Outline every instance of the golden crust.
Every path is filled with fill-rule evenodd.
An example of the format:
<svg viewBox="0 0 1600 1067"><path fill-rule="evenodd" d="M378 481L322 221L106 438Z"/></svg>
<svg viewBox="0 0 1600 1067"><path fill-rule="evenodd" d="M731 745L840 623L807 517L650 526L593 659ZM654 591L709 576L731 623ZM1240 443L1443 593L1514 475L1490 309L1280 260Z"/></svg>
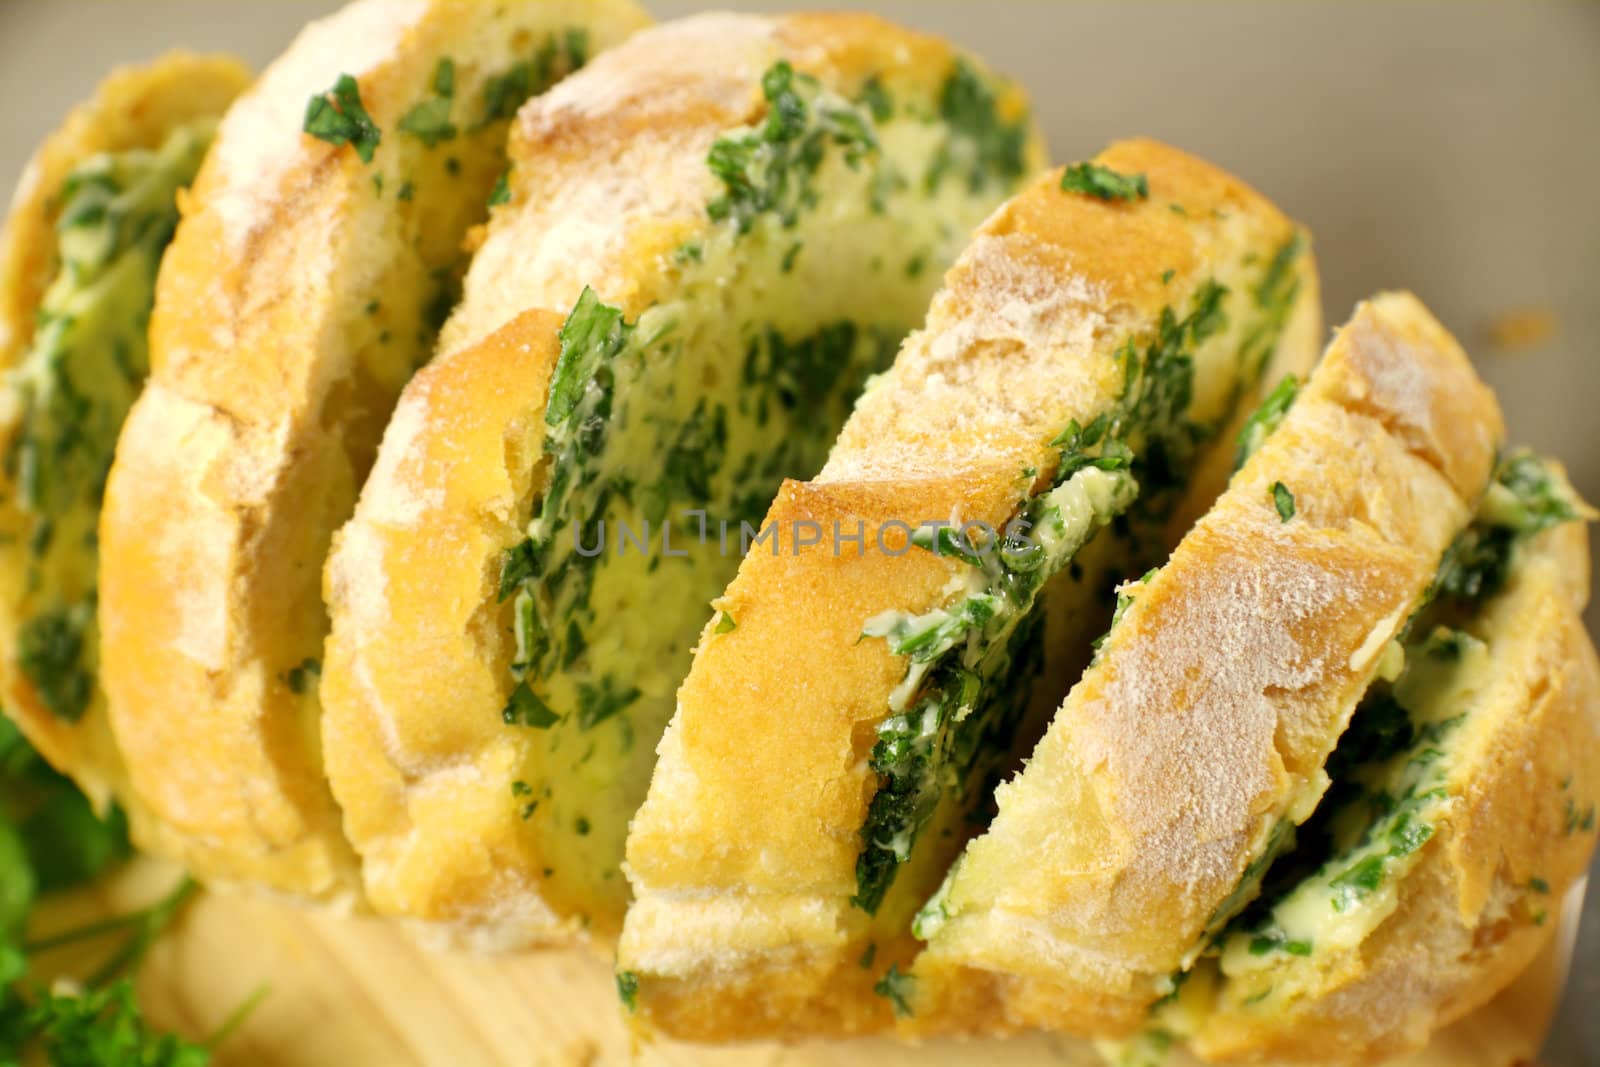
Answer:
<svg viewBox="0 0 1600 1067"><path fill-rule="evenodd" d="M500 637L499 569L505 547L518 538L542 447L546 390L558 353L559 314L529 311L475 346L439 357L412 380L393 416L380 459L365 488L358 514L338 535L328 570L328 599L337 622L327 645L323 690L326 758L352 840L361 845L369 900L376 912L429 920L449 916L467 926L500 927L506 937L526 941L567 933L566 925L534 893L504 884L539 861L509 790L531 748L531 731L506 729L497 716L509 693L509 647ZM416 764L446 769L444 773L409 775L402 769ZM414 832L447 821L449 833ZM503 914L483 913L497 903Z"/></svg>
<svg viewBox="0 0 1600 1067"><path fill-rule="evenodd" d="M1379 653L1421 601L1445 548L1470 518L1502 435L1499 409L1454 341L1409 294L1387 294L1361 306L1337 336L1288 415L1149 583L1135 586L1135 600L1061 710L1023 774L997 790L1000 815L963 857L948 897L950 918L916 964L926 1028L994 1030L1041 1027L1112 1038L1134 1030L1283 819L1302 820L1327 783L1320 768L1378 667ZM963 1018L941 1000L968 1001L986 983L1003 1013ZM1281 482L1294 497L1292 519L1282 519L1271 488Z"/></svg>
<svg viewBox="0 0 1600 1067"><path fill-rule="evenodd" d="M1544 534L1517 564L1513 583L1489 608L1481 630L1490 644L1493 693L1471 724L1472 735L1448 778L1451 804L1404 881L1397 910L1352 950L1319 952L1291 964L1294 998L1265 1012L1223 997L1193 1040L1197 1051L1216 1062L1371 1063L1422 1048L1434 1031L1482 1005L1513 980L1543 946L1555 927L1547 923L1570 887L1585 875L1596 837L1580 823L1600 795L1600 665L1579 616L1587 590L1574 597L1569 576L1587 570L1588 552L1582 524L1571 523Z"/></svg>
<svg viewBox="0 0 1600 1067"><path fill-rule="evenodd" d="M142 66L119 68L105 78L92 98L76 107L58 130L43 142L23 171L0 240L0 368L11 368L23 357L33 339L36 312L58 267L56 229L59 190L70 172L95 154L158 148L172 131L199 119L217 118L249 81L249 71L234 58L173 52ZM56 768L72 776L98 807L120 798L136 822L145 821L127 793L125 770L107 724L103 701L97 688L83 717L73 724L53 716L17 665L19 616L27 570L26 547L35 522L14 507L12 485L0 485L0 529L6 533L0 540L0 703L30 741ZM0 438L9 439L16 426L10 422L0 425Z"/></svg>
<svg viewBox="0 0 1600 1067"><path fill-rule="evenodd" d="M706 226L706 205L720 189L705 160L714 141L727 131L760 121L766 112L760 77L777 59L786 59L839 95L853 99L871 76L892 94L933 102L954 52L946 41L912 32L870 14L827 13L774 17L709 13L664 25L522 109L511 135L510 202L496 211L468 274L463 304L444 329L444 350L470 343L529 306L569 309L587 284L631 318L662 299L662 287L671 280L662 260ZM997 103L1001 117L1012 121L1028 109L1024 94L1011 87ZM1042 145L1030 134L1026 163L1042 166Z"/></svg>
<svg viewBox="0 0 1600 1067"><path fill-rule="evenodd" d="M1183 299L1221 265L1270 256L1294 234L1293 224L1244 184L1189 156L1147 140L1109 148L1100 164L1149 177L1150 200L1116 205L1061 191L1061 170L1042 176L992 216L950 272L923 331L909 339L889 374L863 397L816 481L786 484L766 518L782 532L803 521L868 532L863 549L751 552L717 606L739 620L734 632L703 635L664 740L648 799L633 823L628 846L629 875L636 894L620 944L619 968L639 975L639 1019L676 1036L710 1040L801 1032L843 1034L883 1028L893 1022L888 1000L866 993L892 962L905 967L911 952L904 909L885 909L875 921L851 905L860 832L877 781L866 759L905 665L880 642L859 640L864 621L888 609L920 614L947 602L958 565L929 553L905 551L904 537L886 524L951 516L1002 526L1027 488L1023 468L1052 471L1058 454L1048 443L1073 417L1086 424L1118 395L1122 371L1112 352L1126 337L1150 330L1162 309ZM1202 370L1196 381L1197 405L1223 414L1232 374ZM930 890L943 872L936 857L899 877ZM858 964L869 944L876 945L870 972ZM883 545L872 534L890 528Z"/></svg>
<svg viewBox="0 0 1600 1067"><path fill-rule="evenodd" d="M320 597L321 567L333 529L349 515L388 411L426 343L427 278L450 265L502 166L499 123L470 124L434 154L397 128L403 114L432 92L439 58L452 57L458 98L476 103L487 78L570 26L588 26L593 49L611 45L643 20L631 0L545 0L489 6L458 0L363 0L310 27L226 116L163 266L152 328L152 378L122 433L102 520L104 675L115 730L141 798L170 831L163 845L207 879L254 882L298 894L348 898L356 886L356 863L321 771L315 686L305 683L306 662L319 659L326 620ZM357 79L363 104L383 134L372 161L301 132L309 98L330 90L342 73ZM397 192L415 176L414 195Z"/></svg>
<svg viewBox="0 0 1600 1067"><path fill-rule="evenodd" d="M544 488L539 436L524 441L516 458L502 455L493 435L543 405L550 367L538 370L519 369L517 405L485 407L467 443L433 439L466 431L430 410L425 376L407 392L358 507L329 562L327 588L334 627L323 684L327 769L351 838L364 857L368 896L378 912L405 917L432 934L485 950L571 939L574 925L542 872L546 860L536 828L504 825L518 810L510 789L530 755L526 728L506 728L501 719L511 682L510 605L496 602L499 553L520 539L510 524ZM704 15L641 34L523 109L511 138L511 202L493 213L467 278L464 299L444 331L450 371L486 397L511 387L490 352L470 353L494 322L531 306L567 311L586 284L631 318L674 295L670 251L712 229L705 207L718 193L705 156L719 135L762 120L761 76L778 58L818 77L829 92L851 98L875 74L897 97L932 107L955 54L951 46L869 15ZM479 486L493 497L497 525L477 524L471 547L445 552L440 548L469 521L460 509L488 507L488 499L437 497L438 488L475 478L471 471L424 465L421 457L456 447L499 478L503 463L522 463L514 501L499 482ZM621 916L596 915L586 933L601 942L615 937ZM487 838L482 849L462 850L462 808ZM1026 104L1015 91L1000 101L1002 114L1015 117ZM493 857L494 877L478 875L481 857ZM1036 163L1043 148L1030 136L1027 159Z"/></svg>

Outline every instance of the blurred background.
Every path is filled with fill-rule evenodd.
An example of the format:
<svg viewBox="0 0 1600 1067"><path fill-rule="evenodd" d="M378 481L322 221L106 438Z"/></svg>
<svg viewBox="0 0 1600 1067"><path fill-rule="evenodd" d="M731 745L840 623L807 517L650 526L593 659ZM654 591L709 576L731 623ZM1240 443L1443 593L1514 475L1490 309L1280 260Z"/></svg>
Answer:
<svg viewBox="0 0 1600 1067"><path fill-rule="evenodd" d="M1600 381L1594 344L1600 325L1600 2L1221 3L1048 0L886 0L811 4L643 0L663 20L715 5L760 10L816 6L866 9L956 39L1027 85L1059 162L1087 158L1112 138L1144 133L1198 153L1245 177L1313 231L1329 326L1343 321L1358 298L1387 286L1411 288L1457 333L1500 396L1514 440L1561 456L1586 498L1600 502ZM113 4L83 0L0 0L0 189L10 189L33 147L111 66L175 47L233 50L258 66L280 52L303 22L338 5L334 0L162 0ZM1576 1067L1600 1060L1600 937L1600 893L1595 893L1575 957L1574 977L1545 1058L1549 1067ZM1590 631L1600 633L1600 609L1590 606Z"/></svg>

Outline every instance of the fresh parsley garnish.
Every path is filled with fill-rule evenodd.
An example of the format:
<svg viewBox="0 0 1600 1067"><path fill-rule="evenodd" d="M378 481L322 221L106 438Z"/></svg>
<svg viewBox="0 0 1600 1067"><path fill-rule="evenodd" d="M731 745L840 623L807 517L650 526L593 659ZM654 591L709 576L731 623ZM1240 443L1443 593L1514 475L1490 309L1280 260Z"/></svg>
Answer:
<svg viewBox="0 0 1600 1067"><path fill-rule="evenodd" d="M842 148L847 164L853 167L879 150L870 117L858 107L839 101L828 101L815 77L795 71L787 61L780 61L763 73L762 88L769 110L759 129L718 139L708 154L708 166L724 187L724 194L706 205L713 220L732 219L740 233L748 231L760 214L774 214L786 228L794 224L800 209L816 198L809 182L820 167L830 145Z"/></svg>
<svg viewBox="0 0 1600 1067"><path fill-rule="evenodd" d="M1492 595L1504 587L1515 549L1521 541L1555 525L1580 518L1580 506L1571 496L1568 489L1545 463L1532 453L1520 450L1501 460L1476 520L1458 536L1445 553L1433 585L1433 592L1469 603Z"/></svg>
<svg viewBox="0 0 1600 1067"><path fill-rule="evenodd" d="M936 193L946 175L952 173L964 178L970 192L979 193L993 180L1008 188L1023 176L1029 122L1025 113L1008 122L1001 115L998 97L991 83L962 58L956 60L941 87L938 113L950 133L935 155L924 178L925 190Z"/></svg>
<svg viewBox="0 0 1600 1067"><path fill-rule="evenodd" d="M1281 481L1276 481L1271 488L1271 493L1275 508L1282 522L1288 522L1295 514L1296 508L1294 496Z"/></svg>
<svg viewBox="0 0 1600 1067"><path fill-rule="evenodd" d="M714 629L714 633L719 634L725 634L734 631L737 627L737 622L732 614L725 611L720 612L718 621Z"/></svg>
<svg viewBox="0 0 1600 1067"><path fill-rule="evenodd" d="M314 679L320 678L322 667L320 661L313 657L308 657L295 667L286 672L284 678L287 685L292 692L297 695L303 694L315 684Z"/></svg>
<svg viewBox="0 0 1600 1067"><path fill-rule="evenodd" d="M518 725L547 730L561 719L537 696L524 678L517 683L502 713L502 721L508 725Z"/></svg>
<svg viewBox="0 0 1600 1067"><path fill-rule="evenodd" d="M1149 193L1147 177L1143 173L1123 174L1090 161L1069 166L1064 170L1061 182L1061 190L1087 195L1104 201L1125 201L1148 199Z"/></svg>
<svg viewBox="0 0 1600 1067"><path fill-rule="evenodd" d="M546 38L531 58L519 60L501 72L488 78L483 88L483 109L478 128L513 117L524 102L532 96L542 93L566 74L581 68L588 59L588 40L586 30L576 28L568 30L560 43L554 35Z"/></svg>
<svg viewBox="0 0 1600 1067"><path fill-rule="evenodd" d="M453 60L447 56L441 58L437 64L433 81L434 92L437 96L448 99L454 97L455 67Z"/></svg>
<svg viewBox="0 0 1600 1067"><path fill-rule="evenodd" d="M1260 446L1281 424L1297 397L1300 385L1299 380L1293 375L1286 375L1264 399L1255 411L1247 418L1238 435L1235 469L1239 469Z"/></svg>
<svg viewBox="0 0 1600 1067"><path fill-rule="evenodd" d="M32 685L40 701L58 718L68 722L77 722L87 709L94 688L86 656L87 629L93 624L93 602L64 609L42 612L27 619L18 632L17 666Z"/></svg>
<svg viewBox="0 0 1600 1067"><path fill-rule="evenodd" d="M417 138L430 148L442 141L456 138L458 130L450 121L451 99L443 97L433 97L414 106L398 121L397 128L401 131Z"/></svg>
<svg viewBox="0 0 1600 1067"><path fill-rule="evenodd" d="M493 207L509 203L511 199L511 193L509 187L509 172L501 174L492 190L487 202L489 207Z"/></svg>
<svg viewBox="0 0 1600 1067"><path fill-rule="evenodd" d="M879 77L875 75L866 80L858 96L859 102L866 106L874 121L881 125L893 116L893 99Z"/></svg>
<svg viewBox="0 0 1600 1067"><path fill-rule="evenodd" d="M639 983L639 979L636 973L628 971L619 971L615 977L619 998L625 1009L631 1014L637 1011L637 999Z"/></svg>
<svg viewBox="0 0 1600 1067"><path fill-rule="evenodd" d="M889 1000L897 1017L909 1017L912 1013L911 999L913 995L915 980L913 976L901 972L896 964L891 964L889 969L873 988L874 994Z"/></svg>
<svg viewBox="0 0 1600 1067"><path fill-rule="evenodd" d="M602 363L620 352L635 327L624 321L621 309L603 303L593 289L586 287L560 330L560 354L552 377L545 419L547 425L554 426L564 421L576 408L584 390Z"/></svg>
<svg viewBox="0 0 1600 1067"><path fill-rule="evenodd" d="M303 126L304 132L335 146L352 145L363 163L370 163L381 138L381 131L363 106L357 81L348 74L341 74L332 89L311 98L306 109Z"/></svg>
<svg viewBox="0 0 1600 1067"><path fill-rule="evenodd" d="M209 1047L226 1035L226 1028L203 1047L154 1030L141 1015L130 981L124 977L197 889L188 878L154 905L126 915L24 942L25 922L36 898L43 893L85 884L104 873L129 855L124 819L115 807L102 820L74 786L44 763L9 721L0 716L0 1064L47 1063L60 1067L202 1067L209 1062ZM43 985L29 975L30 957L113 935L124 936L117 949L73 991Z"/></svg>
<svg viewBox="0 0 1600 1067"><path fill-rule="evenodd" d="M453 100L455 77L454 63L448 56L439 60L433 79L434 96L415 105L398 121L397 129L416 137L430 149L442 141L456 138L458 128L450 122L450 116Z"/></svg>

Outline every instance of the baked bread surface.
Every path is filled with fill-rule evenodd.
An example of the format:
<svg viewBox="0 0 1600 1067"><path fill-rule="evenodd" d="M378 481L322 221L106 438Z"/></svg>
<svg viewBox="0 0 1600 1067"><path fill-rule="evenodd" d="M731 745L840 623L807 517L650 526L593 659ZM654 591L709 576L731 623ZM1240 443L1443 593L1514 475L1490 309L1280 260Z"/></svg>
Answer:
<svg viewBox="0 0 1600 1067"><path fill-rule="evenodd" d="M1258 271L1295 237L1294 225L1254 191L1200 160L1151 141L1131 141L1108 148L1095 162L1118 173L1146 175L1149 199L1111 202L1065 192L1060 169L1039 177L986 222L946 278L923 329L909 340L890 371L864 395L816 480L786 483L765 519L782 533L809 522L828 532L866 530L863 548L752 551L715 607L739 621L732 632L705 631L663 742L650 792L630 831L627 868L637 897L624 928L617 966L637 988L637 1017L644 1025L694 1039L863 1032L892 1025L894 1007L880 991L891 966L903 972L915 948L907 930L912 913L936 886L964 830L955 805L945 804L874 917L853 905L863 823L879 779L867 760L907 662L862 633L866 621L888 610L917 615L950 603L965 565L909 546L894 524L959 517L1002 528L1037 484L1047 487L1059 453L1050 442L1074 419L1086 426L1120 396L1126 367L1115 354L1129 337L1147 338L1167 307L1181 317L1208 279L1233 290L1227 331L1195 358L1195 417L1224 421L1242 373L1233 357L1255 313L1250 302ZM1093 589L1063 590L1071 628L1046 640L1046 655L1069 659L1099 625ZM1316 326L1289 331L1298 350L1278 353L1285 369L1303 369L1314 358ZM1289 260L1291 273L1314 280L1308 255Z"/></svg>
<svg viewBox="0 0 1600 1067"><path fill-rule="evenodd" d="M1217 1062L1371 1063L1419 1050L1436 1030L1480 1007L1512 981L1547 943L1568 892L1585 875L1594 849L1595 784L1600 781L1600 669L1580 616L1588 596L1589 558L1584 523L1565 521L1517 550L1508 583L1465 628L1488 646L1463 680L1450 683L1444 713L1467 716L1436 748L1449 765L1440 785L1446 797L1425 822L1431 832L1404 872L1388 874L1392 894L1363 936L1340 935L1312 942L1309 954L1250 957L1251 969L1192 999L1199 1025L1190 1042L1201 1055Z"/></svg>
<svg viewBox="0 0 1600 1067"><path fill-rule="evenodd" d="M628 722L627 746L568 724L541 729L509 724L501 716L515 685L513 603L498 595L505 553L519 542L552 474L543 443L553 329L512 365L502 333L482 340L492 324L531 307L567 314L587 287L647 336L660 327L698 338L751 321L786 337L808 336L840 319L902 335L918 321L942 266L1042 151L1020 93L947 44L867 15L705 15L658 27L611 52L524 109L511 136L510 200L492 213L444 339L448 352L410 388L391 426L354 518L340 534L325 579L334 624L323 681L327 767L377 911L406 919L424 936L494 951L588 936L599 944L615 937L627 896L619 865L627 818L642 796L661 724ZM873 124L881 156L908 176L879 212L870 207L872 160L848 167L833 148L815 177L818 202L789 228L758 219L742 234L707 210L723 190L706 159L719 140L761 127L768 113L762 78L780 62L816 82L817 106L850 106L872 81L893 110ZM940 89L962 68L992 92L996 120L1018 131L1017 175L977 188L951 178L929 193L918 175L954 131L939 116ZM643 570L596 622L589 645L610 641L629 615L655 628L689 612L698 630L716 590L687 590ZM694 371L703 378L656 384L708 396L741 373L744 343ZM792 431L829 434L842 418L836 396ZM631 662L627 682L650 690L655 664ZM612 826L590 808L627 806ZM573 748L594 758L574 772L568 766ZM678 676L655 680L669 702ZM464 425L474 403L481 423Z"/></svg>
<svg viewBox="0 0 1600 1067"><path fill-rule="evenodd" d="M1307 819L1328 784L1322 766L1380 665L1380 655L1423 599L1446 547L1471 518L1503 434L1498 407L1449 333L1409 294L1385 294L1362 306L1340 332L1285 418L1232 480L1227 491L1147 583L1127 583L1133 600L1058 713L1023 774L1000 786L996 821L967 849L944 892L944 918L917 964L918 1018L932 1029L970 1025L983 1031L1042 1026L1101 1038L1130 1034L1223 921L1253 894L1252 875L1280 824ZM1287 518L1274 486L1291 495Z"/></svg>
<svg viewBox="0 0 1600 1067"><path fill-rule="evenodd" d="M490 5L454 0L362 0L307 28L228 114L185 208L178 234L164 262L151 334L153 375L122 432L101 526L104 675L115 730L141 800L164 824L163 840L144 843L179 857L207 881L253 883L290 893L345 900L356 896L356 864L322 773L315 678L327 623L320 596L320 571L333 530L348 516L400 387L429 352L439 303L448 301L467 229L481 218L504 161L504 130L519 95L624 36L644 20L628 1L531 0ZM375 127L341 144L331 107L349 123L357 118L351 88ZM332 136L306 134L319 95Z"/></svg>
<svg viewBox="0 0 1600 1067"><path fill-rule="evenodd" d="M108 75L90 99L77 106L35 152L18 182L0 241L0 367L15 374L41 329L39 314L47 290L61 268L57 234L63 188L70 174L95 157L160 149L172 134L192 125L213 122L248 83L249 73L235 58L173 52L144 65L118 68ZM126 789L126 773L111 735L99 686L90 678L84 705L75 718L56 715L21 665L21 632L32 617L51 606L49 596L74 585L74 599L93 590L93 563L45 584L33 573L41 516L21 504L10 461L0 471L0 699L0 704L32 743L56 768L70 775L99 808L119 799L137 823L146 821ZM11 455L25 419L20 399L10 392L0 418L0 452ZM98 656L93 646L80 652L80 661L91 665ZM99 644L91 622L84 643ZM149 314L147 308L125 309L131 314Z"/></svg>

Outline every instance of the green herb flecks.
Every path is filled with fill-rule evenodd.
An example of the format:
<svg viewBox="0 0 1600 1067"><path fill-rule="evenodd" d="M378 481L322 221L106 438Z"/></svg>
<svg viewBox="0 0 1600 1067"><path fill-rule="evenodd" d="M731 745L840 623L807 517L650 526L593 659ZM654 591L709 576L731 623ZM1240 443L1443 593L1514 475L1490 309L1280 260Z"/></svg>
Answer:
<svg viewBox="0 0 1600 1067"><path fill-rule="evenodd" d="M1473 521L1446 553L1429 596L1403 630L1403 670L1395 681L1378 680L1367 692L1324 767L1331 784L1311 818L1297 831L1295 847L1272 865L1259 898L1233 923L1223 961L1242 944L1254 955L1281 950L1294 941L1282 917L1296 912L1285 902L1319 897L1332 913L1350 915L1399 877L1433 836L1440 806L1449 798L1450 739L1471 709L1430 705L1428 695L1453 692L1482 667L1488 652L1472 632L1490 597L1505 588L1523 542L1553 525L1579 519L1585 510L1553 468L1529 453L1516 451L1501 461Z"/></svg>
<svg viewBox="0 0 1600 1067"><path fill-rule="evenodd" d="M540 729L548 729L560 721L560 717L543 702L524 678L517 682L502 713L502 719L508 725L517 725Z"/></svg>
<svg viewBox="0 0 1600 1067"><path fill-rule="evenodd" d="M909 1017L912 1013L912 998L914 994L915 979L912 975L900 972L898 964L891 964L889 969L873 988L875 994L889 1001L896 1017Z"/></svg>
<svg viewBox="0 0 1600 1067"><path fill-rule="evenodd" d="M1281 481L1273 482L1270 492L1274 506L1282 522L1287 522L1294 517L1296 509L1295 499L1292 493Z"/></svg>
<svg viewBox="0 0 1600 1067"><path fill-rule="evenodd" d="M994 182L1007 189L1021 179L1025 170L1025 152L1028 134L1028 117L1024 113L1008 121L1002 114L995 85L964 60L956 59L940 90L938 115L948 128L948 135L931 162L924 179L924 190L935 194L947 175L964 181L970 193L981 192Z"/></svg>
<svg viewBox="0 0 1600 1067"><path fill-rule="evenodd" d="M284 677L285 683L294 694L301 695L313 690L321 676L322 666L319 660L309 656L295 667L286 672Z"/></svg>
<svg viewBox="0 0 1600 1067"><path fill-rule="evenodd" d="M487 203L490 208L511 202L511 193L509 185L509 172L500 175L491 191Z"/></svg>
<svg viewBox="0 0 1600 1067"><path fill-rule="evenodd" d="M547 425L554 427L568 420L576 408L584 391L589 388L604 389L595 379L604 372L606 362L621 350L632 331L632 326L624 321L620 309L604 304L591 288L585 287L575 307L563 324L560 333L560 354L552 377L545 419Z"/></svg>
<svg viewBox="0 0 1600 1067"><path fill-rule="evenodd" d="M1450 545L1434 583L1434 594L1464 602L1478 602L1503 589L1515 548L1521 541L1555 525L1581 518L1587 513L1568 486L1543 461L1529 451L1517 451L1502 459L1476 520Z"/></svg>
<svg viewBox="0 0 1600 1067"><path fill-rule="evenodd" d="M1280 425L1297 397L1300 384L1295 375L1287 375L1280 381L1245 422L1238 435L1235 469L1242 468L1245 462Z"/></svg>
<svg viewBox="0 0 1600 1067"><path fill-rule="evenodd" d="M870 115L862 108L826 93L814 77L795 71L787 61L779 61L763 74L762 86L768 109L764 123L755 130L721 137L712 145L707 163L725 191L706 206L713 220L732 220L740 233L747 232L759 216L774 215L785 228L795 225L800 210L815 203L819 197L811 182L832 147L842 151L845 162L853 168L878 156L879 146Z"/></svg>
<svg viewBox="0 0 1600 1067"><path fill-rule="evenodd" d="M552 34L540 44L530 57L516 61L504 70L488 78L483 89L481 117L474 129L512 118L524 102L533 96L544 92L562 78L582 67L588 60L588 41L586 30L574 28L559 37Z"/></svg>
<svg viewBox="0 0 1600 1067"><path fill-rule="evenodd" d="M19 629L17 660L19 669L32 685L40 701L58 718L70 722L78 721L87 709L94 686L86 647L93 620L93 601L87 601L64 610L46 611L28 618Z"/></svg>
<svg viewBox="0 0 1600 1067"><path fill-rule="evenodd" d="M637 1001L639 981L637 973L626 971L621 971L616 974L615 978L619 999L626 1011L631 1014L636 1013L638 1005Z"/></svg>
<svg viewBox="0 0 1600 1067"><path fill-rule="evenodd" d="M303 132L335 146L351 145L363 163L370 163L382 136L380 129L362 104L358 82L348 74L341 74L332 89L312 97L308 102L303 124Z"/></svg>
<svg viewBox="0 0 1600 1067"><path fill-rule="evenodd" d="M1239 356L1238 396L1233 397L1233 404L1261 379L1297 304L1301 289L1301 274L1297 264L1308 248L1304 234L1297 230L1277 249L1251 293L1253 302L1261 314L1241 345Z"/></svg>
<svg viewBox="0 0 1600 1067"><path fill-rule="evenodd" d="M201 1067L208 1062L208 1049L153 1030L143 1019L126 974L194 892L194 883L186 879L163 899L140 911L30 940L23 940L28 915L38 895L86 884L129 856L125 821L114 807L105 819L96 816L74 786L47 766L6 719L0 717L0 1063L46 1063L87 1067ZM122 940L75 992L43 985L29 975L30 959L65 946L120 936Z"/></svg>
<svg viewBox="0 0 1600 1067"><path fill-rule="evenodd" d="M1061 190L1080 194L1106 201L1127 201L1148 199L1149 193L1147 176L1141 173L1124 174L1092 162L1085 162L1069 166L1064 170L1060 184Z"/></svg>
<svg viewBox="0 0 1600 1067"><path fill-rule="evenodd" d="M894 113L893 98L878 76L874 76L867 79L856 99L867 108L874 122L880 125L890 120Z"/></svg>

